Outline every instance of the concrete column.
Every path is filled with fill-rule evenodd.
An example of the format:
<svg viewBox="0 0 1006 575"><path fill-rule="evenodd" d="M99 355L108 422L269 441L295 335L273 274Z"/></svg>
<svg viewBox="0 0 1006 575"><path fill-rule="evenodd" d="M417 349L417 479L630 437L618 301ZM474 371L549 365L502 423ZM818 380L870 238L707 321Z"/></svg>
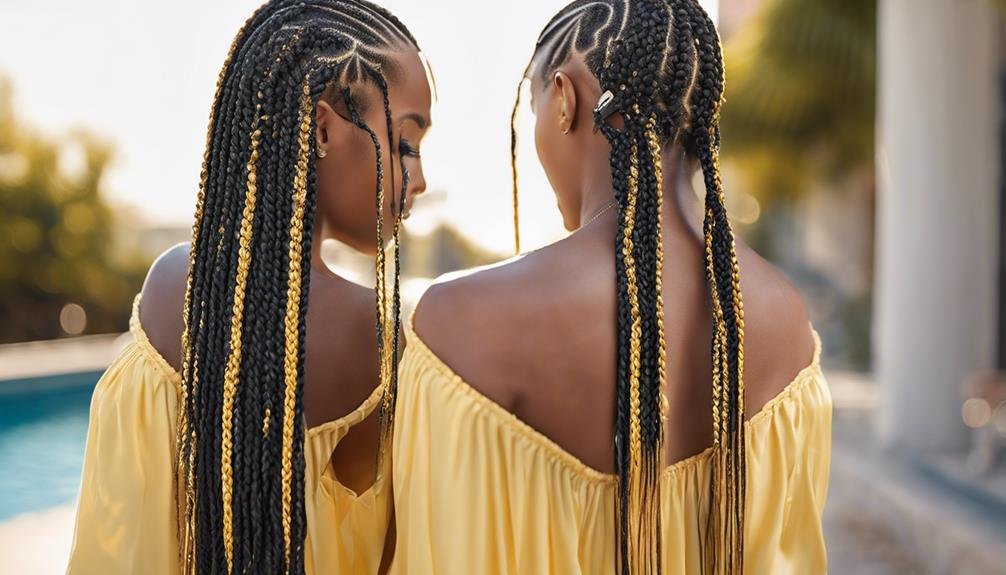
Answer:
<svg viewBox="0 0 1006 575"><path fill-rule="evenodd" d="M962 383L971 372L993 368L996 336L999 154L998 31L1000 15L988 0L880 0L879 51L877 274L874 345L877 377L883 397L879 431L886 444L914 451L956 449L965 445L967 437L960 413Z"/></svg>

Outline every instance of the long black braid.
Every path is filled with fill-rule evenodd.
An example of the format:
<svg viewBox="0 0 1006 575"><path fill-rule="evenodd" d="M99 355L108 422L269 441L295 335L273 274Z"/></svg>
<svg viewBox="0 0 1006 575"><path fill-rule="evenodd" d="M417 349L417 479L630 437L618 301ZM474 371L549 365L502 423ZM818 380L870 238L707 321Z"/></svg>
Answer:
<svg viewBox="0 0 1006 575"><path fill-rule="evenodd" d="M402 49L418 49L414 38L396 17L365 0L273 0L260 7L239 31L220 74L210 117L193 232L184 314L181 405L178 424L179 525L183 568L186 573L303 573L306 526L303 400L306 318L316 194L314 105L328 93L342 99L359 127L372 134L377 157L377 337L384 404L393 406L392 356L398 345L399 306L387 307L384 286L383 186L383 150L377 134L360 119L359 110L367 104L353 90L366 84L377 86L383 96L389 139L392 145L388 83L396 77L395 53ZM382 429L390 426L390 416L382 408ZM402 208L396 205L396 229ZM382 432L382 452L389 433Z"/></svg>
<svg viewBox="0 0 1006 575"><path fill-rule="evenodd" d="M706 187L706 211L703 226L706 244L706 273L713 318L713 396L714 446L710 486L712 503L704 536L705 573L743 573L743 514L745 493L743 353L743 311L734 238L727 218L719 172L719 112L723 94L723 66L718 35L711 20L695 0L578 0L566 6L546 25L537 42L530 69L544 81L573 55L582 58L605 92L595 112L595 126L608 139L614 194L620 210L616 239L617 316L617 357L615 424L616 467L619 477L617 496L616 562L620 574L661 572L660 482L665 411L663 388L666 376L662 291L663 254L661 213L662 195L661 149L680 141L688 154L700 161ZM622 128L616 128L607 120L614 114L621 116Z"/></svg>

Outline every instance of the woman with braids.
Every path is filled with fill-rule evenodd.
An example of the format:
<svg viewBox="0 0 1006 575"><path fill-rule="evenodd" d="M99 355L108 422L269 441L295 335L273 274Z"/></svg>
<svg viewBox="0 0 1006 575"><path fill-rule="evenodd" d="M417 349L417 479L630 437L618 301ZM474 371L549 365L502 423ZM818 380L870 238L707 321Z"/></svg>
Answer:
<svg viewBox="0 0 1006 575"><path fill-rule="evenodd" d="M799 296L781 274L732 235L718 169L720 103L723 96L723 65L716 29L695 0L577 0L554 17L541 34L528 69L538 155L556 195L569 237L506 264L432 287L422 299L408 328L395 423L393 470L398 538L391 572L416 574L526 574L553 573L817 575L827 571L821 524L830 455L830 397L818 363L819 345ZM699 197L691 183L700 169L705 189Z"/></svg>
<svg viewBox="0 0 1006 575"><path fill-rule="evenodd" d="M135 339L103 376L94 394L70 573L226 574L377 573L384 557L391 507L390 471L381 446L389 444L399 342L398 240L401 221L425 186L417 147L430 123L431 90L425 63L411 34L395 16L364 0L272 0L257 10L238 33L221 72L211 113L191 244L170 249L153 266L135 306L130 328ZM354 285L330 272L320 257L321 242L331 236L376 258L376 290ZM385 246L394 242L394 280L385 281Z"/></svg>

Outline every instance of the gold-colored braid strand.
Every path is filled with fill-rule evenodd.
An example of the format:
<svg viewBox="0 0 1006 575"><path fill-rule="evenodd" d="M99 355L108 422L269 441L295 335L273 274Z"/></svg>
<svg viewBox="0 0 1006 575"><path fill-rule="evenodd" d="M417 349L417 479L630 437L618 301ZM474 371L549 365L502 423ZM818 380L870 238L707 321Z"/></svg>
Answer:
<svg viewBox="0 0 1006 575"><path fill-rule="evenodd" d="M303 86L300 109L300 125L298 137L298 157L293 184L293 209L290 221L290 234L288 250L289 267L288 278L287 301L284 323L285 342L284 371L285 378L282 435L282 518L286 567L289 572L289 560L292 544L291 540L293 472L294 428L296 417L296 398L299 381L299 329L302 277L302 242L304 235L304 215L307 195L312 113L309 78L305 78Z"/></svg>
<svg viewBox="0 0 1006 575"><path fill-rule="evenodd" d="M659 472L663 468L664 456L664 432L667 414L667 405L664 387L666 383L666 343L664 333L664 315L662 291L662 277L664 264L662 223L663 187L662 159L659 139L656 130L656 118L652 115L647 124L646 137L653 164L656 190L656 251L655 288L658 341L658 369L659 391L656 399L658 403L660 427L648 475L651 486L648 495L647 510L654 520L648 523L651 531L648 536L648 541L657 542L661 536L660 499L660 489ZM659 573L661 568L661 559L659 555L659 545L650 545L650 572Z"/></svg>
<svg viewBox="0 0 1006 575"><path fill-rule="evenodd" d="M664 310L662 292L662 279L664 263L662 224L663 219L662 214L663 197L662 188L662 160L659 140L656 131L656 119L652 116L647 126L646 135L653 161L657 190L656 202L657 218L656 257L655 283L658 338L658 375L661 387L660 399L660 417L662 429L667 417L667 407L663 387L666 383L666 341L664 335ZM658 453L662 453L663 433L658 434Z"/></svg>
<svg viewBox="0 0 1006 575"><path fill-rule="evenodd" d="M191 331L190 318L192 298L192 271L195 266L197 243L202 232L201 223L203 217L213 134L215 126L215 110L219 102L228 67L233 57L237 42L243 35L240 31L233 41L217 78L213 101L208 120L205 145L188 256L188 268L183 309L183 328L181 340L182 364L181 368L182 381L178 414L176 423L177 459L175 463L176 491L176 506L178 510L179 550L182 573L194 573L195 503L195 478L193 474L195 440L189 429L188 408L191 398L186 382L190 382L194 393L197 386L197 373L190 357L191 349ZM179 492L184 491L183 497Z"/></svg>
<svg viewBox="0 0 1006 575"><path fill-rule="evenodd" d="M712 363L713 375L712 379L713 437L714 447L719 447L726 434L726 422L721 420L725 408L724 385L723 379L726 375L723 364L726 352L725 345L725 325L722 308L719 301L712 247L712 235L715 224L711 224L705 235L706 268L713 310L713 354ZM706 217L712 219L711 210L707 210Z"/></svg>
<svg viewBox="0 0 1006 575"><path fill-rule="evenodd" d="M734 544L728 547L731 554L731 564L733 572L740 573L743 568L743 536L746 472L745 418L744 355L743 335L744 331L744 321L743 302L740 283L740 270L736 252L736 244L731 231L729 246L731 273L732 306L735 318L737 345L736 385L737 400L735 405L737 426L732 445L733 455L732 475L729 482L731 492L730 508L733 512L730 528ZM725 196L719 180L719 157L718 150L713 150L713 159L719 197L721 204L725 206Z"/></svg>
<svg viewBox="0 0 1006 575"><path fill-rule="evenodd" d="M519 217L518 171L517 162L517 122L524 80L518 86L515 102L512 112L510 124L511 126L511 164L512 186L513 214L515 251L515 255L519 255L521 250L520 238Z"/></svg>
<svg viewBox="0 0 1006 575"><path fill-rule="evenodd" d="M639 304L635 257L633 253L634 245L632 238L635 222L639 170L638 165L638 147L634 142L630 148L630 169L627 194L622 252L625 263L628 296L631 316L629 363L629 474L628 503L628 514L630 518L639 518L642 512L641 489L642 485L641 468L642 451L641 430L639 415L640 399L640 388L641 317ZM630 568L630 572L637 572L641 562L639 545L640 535L639 522L630 520L628 548Z"/></svg>
<svg viewBox="0 0 1006 575"><path fill-rule="evenodd" d="M375 287L377 298L377 320L380 325L379 360L379 383L382 387L382 398L390 392L391 364L389 356L391 349L391 337L388 318L388 300L386 290L386 281L387 259L385 249L380 249L377 253L375 264L377 270ZM381 201L383 206L383 193L380 193ZM383 458L383 453L379 452L379 459ZM381 234L383 239L383 228Z"/></svg>
<svg viewBox="0 0 1006 575"><path fill-rule="evenodd" d="M184 521L184 527L178 527L184 530L179 552L182 556L181 562L182 574L187 575L195 574L195 542L197 527L196 522L197 501L195 495L195 483L196 437L195 430L188 430L188 421L186 417L185 425L182 429L185 435L178 438L179 452L178 464L185 467L179 469L177 475L179 482L184 482L185 498L185 509L179 515L180 521ZM199 367L198 358L194 358L192 367L193 373L197 373ZM182 407L186 406L185 402L192 401L192 396L184 395ZM193 396L197 390L194 377ZM187 445L187 449L182 448Z"/></svg>
<svg viewBox="0 0 1006 575"><path fill-rule="evenodd" d="M513 211L514 235L515 255L519 255L521 252L520 231L519 224L519 202L517 178L517 169L516 164L512 165L513 189Z"/></svg>
<svg viewBox="0 0 1006 575"><path fill-rule="evenodd" d="M242 342L245 293L249 269L252 261L252 228L255 213L257 185L256 178L256 168L261 130L255 128L251 135L251 150L247 168L247 188L240 226L238 258L236 271L230 335L230 348L225 366L221 418L221 476L223 527L223 540L229 574L232 570L233 556L233 471L232 467L233 407L239 383L239 375L242 356Z"/></svg>
<svg viewBox="0 0 1006 575"><path fill-rule="evenodd" d="M728 377L725 322L722 308L720 304L715 272L715 263L712 247L712 238L715 228L712 211L708 208L705 216L708 223L705 232L705 248L706 268L713 309L712 392L713 440L714 449L712 458L710 511L704 551L706 567L706 572L716 575L723 573L727 566L719 560L719 554L727 539L727 499L728 479L726 465L730 448L727 442L728 408L728 399L725 394L725 381L729 381Z"/></svg>
<svg viewBox="0 0 1006 575"><path fill-rule="evenodd" d="M722 543L720 547L725 555L721 563L723 569L729 569L729 573L740 573L743 568L743 484L746 480L745 473L744 416L743 355L743 336L742 301L740 295L739 266L736 259L736 250L732 232L728 229L730 236L728 248L731 270L731 306L735 315L738 341L737 373L730 372L725 320L721 329L721 367L722 379L726 384L721 414L724 421L734 420L737 426L732 435L724 433L726 441L722 446L722 454L720 458L723 479L719 485L721 492L718 502L723 506ZM717 199L722 207L726 205L725 195L720 180L718 148L711 149ZM735 376L737 399L732 405L730 399L730 386ZM723 316L722 307L718 315Z"/></svg>
<svg viewBox="0 0 1006 575"><path fill-rule="evenodd" d="M744 393L744 353L743 336L745 327L744 316L744 310L740 279L740 269L736 249L736 243L732 231L730 235L729 252L732 281L732 304L735 317L738 341L737 359L738 363L737 368L738 402L738 411L743 415L745 410ZM719 156L718 151L714 151L713 156L714 167L716 174L716 178L719 189L718 193L721 204L725 205L725 195L719 182Z"/></svg>
<svg viewBox="0 0 1006 575"><path fill-rule="evenodd" d="M384 243L384 180L383 165L378 170L376 186L376 225L377 247L375 259L375 286L377 323L380 330L379 347L379 383L386 390L390 380L390 364L388 356L389 351L387 295L386 287L386 251ZM383 162L383 157L377 158Z"/></svg>
<svg viewBox="0 0 1006 575"><path fill-rule="evenodd" d="M388 369L389 373L389 379L388 384L383 386L381 400L381 409L384 416L379 433L378 461L381 466L386 460L386 455L391 446L391 441L393 430L393 417L392 406L393 400L392 371L398 358L394 357L394 338L398 335L395 331L395 313L400 314L400 309L394 309L395 301L390 301L392 308L388 323L385 327L385 348L390 358ZM393 229L393 248L395 255L395 261L399 262L401 218L401 212L396 207L396 217ZM396 262L395 274L395 282L399 281L399 270Z"/></svg>

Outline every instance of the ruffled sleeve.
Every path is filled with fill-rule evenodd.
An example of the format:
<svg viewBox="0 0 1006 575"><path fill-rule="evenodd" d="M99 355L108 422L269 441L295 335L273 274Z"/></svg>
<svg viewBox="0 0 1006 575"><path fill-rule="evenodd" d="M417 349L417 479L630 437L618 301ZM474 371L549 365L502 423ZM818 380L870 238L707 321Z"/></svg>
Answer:
<svg viewBox="0 0 1006 575"><path fill-rule="evenodd" d="M175 419L179 376L157 353L139 328L137 316L134 311L131 328L134 338L98 382L92 397L79 501L68 574L173 574L178 572L177 518L174 484Z"/></svg>

